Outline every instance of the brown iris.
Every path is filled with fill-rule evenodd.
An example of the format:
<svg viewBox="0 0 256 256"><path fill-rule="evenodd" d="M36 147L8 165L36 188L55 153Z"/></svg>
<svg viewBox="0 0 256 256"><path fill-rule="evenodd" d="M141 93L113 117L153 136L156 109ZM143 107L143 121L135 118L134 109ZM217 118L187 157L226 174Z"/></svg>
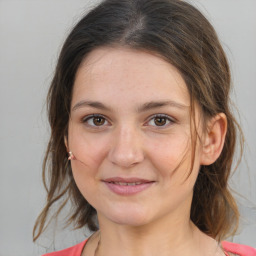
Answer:
<svg viewBox="0 0 256 256"><path fill-rule="evenodd" d="M166 124L166 118L164 117L156 117L154 121L157 126L162 126Z"/></svg>
<svg viewBox="0 0 256 256"><path fill-rule="evenodd" d="M94 125L99 126L103 125L105 121L106 120L102 117L93 117L93 121Z"/></svg>

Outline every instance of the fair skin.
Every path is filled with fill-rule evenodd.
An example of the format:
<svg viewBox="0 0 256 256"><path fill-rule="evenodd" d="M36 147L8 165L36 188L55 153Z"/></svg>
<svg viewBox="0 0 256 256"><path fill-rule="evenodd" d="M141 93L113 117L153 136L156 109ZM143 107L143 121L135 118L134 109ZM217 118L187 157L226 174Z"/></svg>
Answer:
<svg viewBox="0 0 256 256"><path fill-rule="evenodd" d="M207 132L203 130L201 111L196 103L195 110L195 123L201 139L201 143L197 143L193 168L191 169L192 150L190 128L190 98L185 82L175 67L155 55L125 48L106 48L97 49L90 53L78 69L75 80L71 104L71 111L66 142L67 150L73 152L74 156L71 162L74 179L83 196L97 211L100 228L100 233L96 233L84 248L82 255L93 256L99 240L100 244L96 255L150 256L189 255L224 255L218 246L215 240L200 232L190 220L190 210L193 193L193 188L201 165L211 164L217 159L222 149L226 131L226 119L224 114L219 114L207 122Z"/></svg>

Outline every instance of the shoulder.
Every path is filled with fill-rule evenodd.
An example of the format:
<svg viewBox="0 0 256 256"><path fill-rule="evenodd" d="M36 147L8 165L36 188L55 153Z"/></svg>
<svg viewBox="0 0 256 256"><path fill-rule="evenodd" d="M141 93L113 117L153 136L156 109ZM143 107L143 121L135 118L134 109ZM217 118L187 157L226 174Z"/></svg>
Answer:
<svg viewBox="0 0 256 256"><path fill-rule="evenodd" d="M221 244L225 252L241 256L256 256L256 249L252 247L245 245L233 243L225 241L224 240Z"/></svg>
<svg viewBox="0 0 256 256"><path fill-rule="evenodd" d="M63 250L49 253L42 255L43 256L81 256L81 254L85 245L87 241L87 240L84 241L76 245Z"/></svg>

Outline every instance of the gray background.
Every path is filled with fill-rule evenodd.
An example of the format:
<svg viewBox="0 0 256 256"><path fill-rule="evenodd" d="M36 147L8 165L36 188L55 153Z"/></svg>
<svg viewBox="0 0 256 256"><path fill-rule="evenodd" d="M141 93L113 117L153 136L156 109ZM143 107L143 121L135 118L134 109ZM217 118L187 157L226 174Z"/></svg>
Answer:
<svg viewBox="0 0 256 256"><path fill-rule="evenodd" d="M45 95L53 74L57 56L64 39L70 29L89 6L95 5L96 1L68 0L0 0L0 146L1 168L0 167L0 256L28 256L38 255L47 251L43 248L48 246L49 250L64 248L85 239L80 231L72 233L68 230L61 232L59 228L56 232L53 246L54 224L49 230L36 244L32 244L32 228L37 215L44 203L45 194L41 181L41 165L49 133L49 130L45 114ZM242 217L240 230L234 241L247 244L256 247L256 177L255 173L256 143L256 117L255 113L256 109L256 0L194 0L193 3L204 12L216 28L231 63L235 92L233 99L241 114L241 121L247 142L246 157L231 182L233 189L240 194L239 201Z"/></svg>

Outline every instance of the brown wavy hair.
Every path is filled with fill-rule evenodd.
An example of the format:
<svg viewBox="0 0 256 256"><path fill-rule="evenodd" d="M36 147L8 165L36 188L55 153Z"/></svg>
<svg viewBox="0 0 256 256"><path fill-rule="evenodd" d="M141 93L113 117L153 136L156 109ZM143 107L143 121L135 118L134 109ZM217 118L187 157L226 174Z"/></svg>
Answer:
<svg viewBox="0 0 256 256"><path fill-rule="evenodd" d="M236 203L230 192L228 181L231 171L237 138L240 139L241 157L243 145L243 137L240 127L231 112L229 95L231 87L231 82L229 66L225 54L214 29L205 17L193 6L183 1L177 0L105 0L82 18L69 34L61 50L56 69L48 94L48 116L51 129L51 134L43 164L43 180L47 195L47 201L34 226L33 235L34 241L40 236L47 226L50 208L51 210L56 202L60 202L54 216L57 216L69 199L74 203L69 216L68 222L74 224L77 229L87 225L92 232L98 229L95 219L96 211L80 193L74 181L64 142L64 138L67 134L73 85L76 73L81 63L91 51L99 47L108 46L119 46L146 51L156 54L177 68L185 81L191 97L191 103L198 102L205 118L214 116L219 113L224 113L227 118L228 128L223 150L216 162L208 166L201 166L198 178L195 185L191 211L191 219L200 230L219 240L235 232L238 225L239 214ZM191 109L191 116L193 119L193 109Z"/></svg>

